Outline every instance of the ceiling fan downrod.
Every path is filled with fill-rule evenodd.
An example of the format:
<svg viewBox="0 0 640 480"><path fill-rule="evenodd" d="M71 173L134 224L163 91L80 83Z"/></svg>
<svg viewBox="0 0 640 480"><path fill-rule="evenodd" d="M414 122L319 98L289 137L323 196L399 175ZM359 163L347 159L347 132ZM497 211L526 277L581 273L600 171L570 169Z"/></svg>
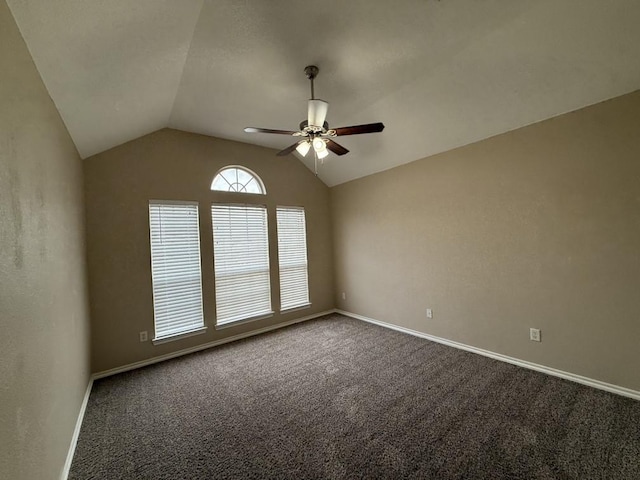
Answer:
<svg viewBox="0 0 640 480"><path fill-rule="evenodd" d="M304 71L311 84L311 100L315 99L314 92L314 80L316 76L317 76L319 72L319 68L318 67L314 65L310 65L305 67Z"/></svg>

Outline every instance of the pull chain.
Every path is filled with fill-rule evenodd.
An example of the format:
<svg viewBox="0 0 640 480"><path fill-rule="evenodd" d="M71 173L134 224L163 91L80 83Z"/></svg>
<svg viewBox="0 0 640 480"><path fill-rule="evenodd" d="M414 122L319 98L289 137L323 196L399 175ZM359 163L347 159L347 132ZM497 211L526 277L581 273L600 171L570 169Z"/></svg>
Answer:
<svg viewBox="0 0 640 480"><path fill-rule="evenodd" d="M318 174L318 158L317 153L314 148L314 165L315 175L317 178Z"/></svg>

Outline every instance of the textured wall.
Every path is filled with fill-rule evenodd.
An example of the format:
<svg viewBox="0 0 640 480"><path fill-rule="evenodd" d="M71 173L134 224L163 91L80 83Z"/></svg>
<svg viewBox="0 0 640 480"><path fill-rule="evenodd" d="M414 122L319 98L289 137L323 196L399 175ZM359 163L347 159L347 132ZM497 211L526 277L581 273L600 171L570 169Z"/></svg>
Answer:
<svg viewBox="0 0 640 480"><path fill-rule="evenodd" d="M40 78L6 3L2 0L0 4L0 258L0 478L33 480L58 478L62 470L88 380L89 370L89 328L86 290L81 161L63 123Z"/></svg>
<svg viewBox="0 0 640 480"><path fill-rule="evenodd" d="M329 211L329 189L294 157L276 158L274 150L168 129L164 129L85 160L85 180L87 211L87 234L92 326L92 371L98 372L326 310L334 307L333 268ZM198 201L200 205L201 247L205 325L209 327L206 333L155 346L151 342L139 343L138 331L147 330L151 339L154 331L149 237L148 204L149 199ZM272 318L215 331L215 311L212 239L210 206L213 201L228 202L255 202L267 205L272 275L272 305L276 313ZM275 225L275 205L303 205L306 211L307 225L311 308L282 315L278 313L278 282L273 270L277 267L277 243ZM266 197L250 195L210 192L210 185L215 173L225 165L244 165L262 177L268 193Z"/></svg>
<svg viewBox="0 0 640 480"><path fill-rule="evenodd" d="M338 308L423 332L640 391L640 211L640 91L628 95L331 189L337 300ZM542 328L542 344L528 340L529 327ZM425 311L428 306L434 310L434 318L427 321Z"/></svg>

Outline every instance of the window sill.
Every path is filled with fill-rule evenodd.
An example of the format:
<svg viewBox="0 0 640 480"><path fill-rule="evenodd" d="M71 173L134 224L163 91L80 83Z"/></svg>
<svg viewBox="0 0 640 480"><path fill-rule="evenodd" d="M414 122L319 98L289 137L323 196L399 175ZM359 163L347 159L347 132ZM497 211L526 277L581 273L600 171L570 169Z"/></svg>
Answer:
<svg viewBox="0 0 640 480"><path fill-rule="evenodd" d="M207 327L199 327L198 329L192 330L158 338L154 338L152 341L153 345L157 345L177 340L205 333L207 331Z"/></svg>
<svg viewBox="0 0 640 480"><path fill-rule="evenodd" d="M305 304L304 304L279 310L281 314L284 314L294 312L310 308L312 305L312 303L307 303Z"/></svg>
<svg viewBox="0 0 640 480"><path fill-rule="evenodd" d="M272 310L271 312L261 315L244 319L224 323L220 325L216 324L215 329L218 330L236 326L243 324L252 322L269 318L273 317L274 312Z"/></svg>

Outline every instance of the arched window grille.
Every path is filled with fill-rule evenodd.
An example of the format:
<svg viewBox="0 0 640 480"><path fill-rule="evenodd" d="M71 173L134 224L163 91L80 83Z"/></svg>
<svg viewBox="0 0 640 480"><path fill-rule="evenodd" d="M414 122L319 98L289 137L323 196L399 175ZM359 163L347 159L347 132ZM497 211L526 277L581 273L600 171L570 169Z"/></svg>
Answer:
<svg viewBox="0 0 640 480"><path fill-rule="evenodd" d="M237 166L229 166L220 170L213 179L211 186L211 190L215 191L236 192L266 195L266 190L262 181L255 173L243 167Z"/></svg>

